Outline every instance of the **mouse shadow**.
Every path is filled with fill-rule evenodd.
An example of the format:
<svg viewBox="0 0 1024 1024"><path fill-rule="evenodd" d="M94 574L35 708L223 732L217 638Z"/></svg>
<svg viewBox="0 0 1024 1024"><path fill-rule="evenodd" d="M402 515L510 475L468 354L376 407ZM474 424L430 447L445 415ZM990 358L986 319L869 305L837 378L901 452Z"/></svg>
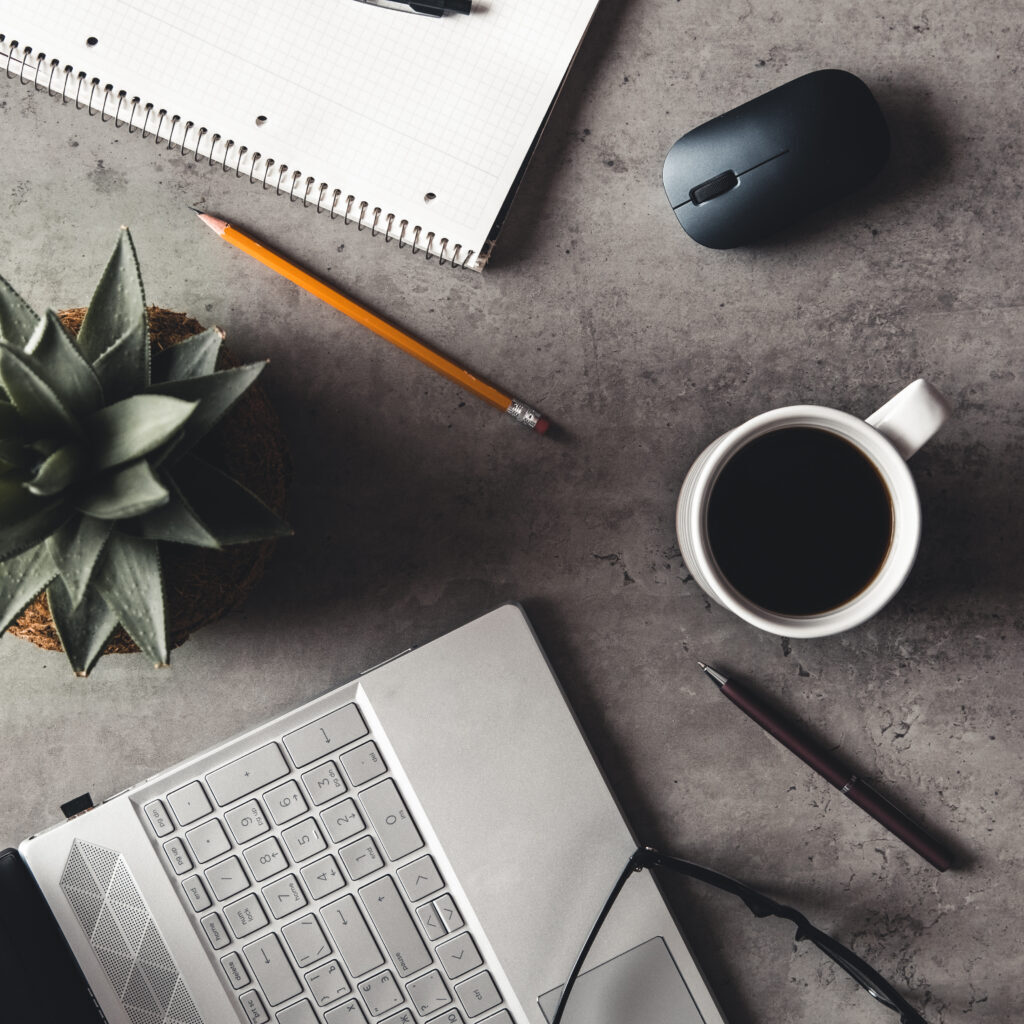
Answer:
<svg viewBox="0 0 1024 1024"><path fill-rule="evenodd" d="M885 165L874 179L850 194L812 213L805 218L749 248L756 251L769 253L809 243L835 231L846 231L858 225L877 224L884 220L898 225L898 208L912 197L917 202L941 190L952 177L954 155L941 127L943 121L929 83L908 78L893 82L869 83L889 127L890 153ZM872 226L872 233L877 234L879 228Z"/></svg>

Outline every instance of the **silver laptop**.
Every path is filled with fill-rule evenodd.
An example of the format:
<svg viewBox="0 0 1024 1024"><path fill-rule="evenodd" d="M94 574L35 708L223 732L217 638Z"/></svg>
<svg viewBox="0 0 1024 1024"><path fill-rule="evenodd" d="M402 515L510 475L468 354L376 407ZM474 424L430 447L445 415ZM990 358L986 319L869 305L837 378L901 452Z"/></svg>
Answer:
<svg viewBox="0 0 1024 1024"><path fill-rule="evenodd" d="M548 1024L563 983L596 915L636 845L521 609L509 604L23 842L19 851L80 969L96 1007L109 1024ZM721 1015L649 871L631 878L612 911L569 1002L565 1024L724 1024ZM50 959L53 986L71 983L55 952ZM47 992L40 992L38 1020L46 1020Z"/></svg>

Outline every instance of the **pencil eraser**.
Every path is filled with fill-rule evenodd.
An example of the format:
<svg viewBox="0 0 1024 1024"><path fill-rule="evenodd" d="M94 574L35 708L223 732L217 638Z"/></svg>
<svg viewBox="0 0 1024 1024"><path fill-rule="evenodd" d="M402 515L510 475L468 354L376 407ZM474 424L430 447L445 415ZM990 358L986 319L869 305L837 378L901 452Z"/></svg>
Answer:
<svg viewBox="0 0 1024 1024"><path fill-rule="evenodd" d="M544 434L548 431L550 424L549 420L543 417L541 417L537 422L533 429L540 434Z"/></svg>

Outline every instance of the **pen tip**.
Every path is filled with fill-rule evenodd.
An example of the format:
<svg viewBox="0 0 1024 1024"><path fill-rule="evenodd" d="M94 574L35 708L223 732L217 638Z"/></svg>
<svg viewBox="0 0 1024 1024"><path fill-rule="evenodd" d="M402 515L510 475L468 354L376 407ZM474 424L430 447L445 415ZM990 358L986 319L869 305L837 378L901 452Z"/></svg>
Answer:
<svg viewBox="0 0 1024 1024"><path fill-rule="evenodd" d="M708 667L706 664L700 661L696 661L699 667L702 671L706 671Z"/></svg>

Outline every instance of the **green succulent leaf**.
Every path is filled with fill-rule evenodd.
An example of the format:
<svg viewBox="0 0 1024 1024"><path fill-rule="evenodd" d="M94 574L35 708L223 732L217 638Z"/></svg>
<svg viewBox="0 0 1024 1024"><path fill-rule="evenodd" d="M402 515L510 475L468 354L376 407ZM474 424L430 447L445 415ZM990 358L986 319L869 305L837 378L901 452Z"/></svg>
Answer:
<svg viewBox="0 0 1024 1024"><path fill-rule="evenodd" d="M58 570L44 543L33 547L0 563L0 633L4 632L13 621L24 609L55 577Z"/></svg>
<svg viewBox="0 0 1024 1024"><path fill-rule="evenodd" d="M22 419L32 429L53 437L79 436L81 432L80 426L70 410L36 368L35 360L7 344L0 341L0 379Z"/></svg>
<svg viewBox="0 0 1024 1024"><path fill-rule="evenodd" d="M30 494L24 485L23 473L8 472L0 477L0 562L20 554L38 544L67 520L73 512L69 504L61 498L41 498Z"/></svg>
<svg viewBox="0 0 1024 1024"><path fill-rule="evenodd" d="M93 368L102 385L107 401L115 401L129 397L144 389L148 380L146 365L148 348L148 341L144 333L136 327L116 339L94 362Z"/></svg>
<svg viewBox="0 0 1024 1024"><path fill-rule="evenodd" d="M198 403L158 394L140 394L105 407L92 415L84 424L92 449L92 458L97 469L107 469L136 459L152 451L177 434L195 412Z"/></svg>
<svg viewBox="0 0 1024 1024"><path fill-rule="evenodd" d="M244 486L220 470L194 455L186 455L175 468L173 477L188 502L220 544L228 545L291 535L292 529L263 502Z"/></svg>
<svg viewBox="0 0 1024 1024"><path fill-rule="evenodd" d="M140 533L146 539L179 543L219 550L221 546L216 538L199 518L174 482L170 480L167 485L171 495L168 503L140 517L137 521Z"/></svg>
<svg viewBox="0 0 1024 1024"><path fill-rule="evenodd" d="M49 586L47 592L47 601L61 644L75 674L82 677L86 677L102 652L107 640L117 625L117 615L97 591L89 591L81 601L75 602L62 578L58 576Z"/></svg>
<svg viewBox="0 0 1024 1024"><path fill-rule="evenodd" d="M204 331L153 355L151 370L153 383L160 383L203 376L214 373L217 358L224 336L223 332L217 327L211 327Z"/></svg>
<svg viewBox="0 0 1024 1024"><path fill-rule="evenodd" d="M167 663L167 641L158 543L114 531L94 575L95 586L137 645L159 666Z"/></svg>
<svg viewBox="0 0 1024 1024"><path fill-rule="evenodd" d="M38 375L45 380L67 409L77 417L86 416L104 404L104 394L97 377L54 312L48 309L38 323L24 350L26 356L31 357L31 365Z"/></svg>
<svg viewBox="0 0 1024 1024"><path fill-rule="evenodd" d="M141 515L169 501L169 493L156 477L146 461L141 459L103 474L84 494L78 496L75 501L76 508L87 515L106 520L118 520Z"/></svg>
<svg viewBox="0 0 1024 1024"><path fill-rule="evenodd" d="M77 606L83 598L100 555L112 531L113 523L88 516L79 515L65 523L47 539L46 544L53 561L59 570L73 606Z"/></svg>
<svg viewBox="0 0 1024 1024"><path fill-rule="evenodd" d="M24 484L32 494L44 497L59 494L82 477L90 468L90 460L80 444L72 442L59 448L46 458L32 477Z"/></svg>
<svg viewBox="0 0 1024 1024"><path fill-rule="evenodd" d="M0 399L0 438L6 439L21 438L26 437L26 425L16 408L8 401Z"/></svg>
<svg viewBox="0 0 1024 1024"><path fill-rule="evenodd" d="M131 391L141 390L149 381L149 346L144 293L136 254L129 230L122 228L115 248L91 300L77 337L78 346L87 360L94 366L105 351L123 338L131 338L126 347L136 357L135 364L139 375ZM126 358L122 362L127 365L133 361Z"/></svg>
<svg viewBox="0 0 1024 1024"><path fill-rule="evenodd" d="M39 319L37 315L6 280L0 276L0 339L17 349L24 349Z"/></svg>
<svg viewBox="0 0 1024 1024"><path fill-rule="evenodd" d="M199 402L199 407L185 426L183 440L167 458L168 464L173 464L195 445L224 415L255 380L265 367L267 362L260 362L188 379L155 383L148 389L150 393L172 396L188 401Z"/></svg>

